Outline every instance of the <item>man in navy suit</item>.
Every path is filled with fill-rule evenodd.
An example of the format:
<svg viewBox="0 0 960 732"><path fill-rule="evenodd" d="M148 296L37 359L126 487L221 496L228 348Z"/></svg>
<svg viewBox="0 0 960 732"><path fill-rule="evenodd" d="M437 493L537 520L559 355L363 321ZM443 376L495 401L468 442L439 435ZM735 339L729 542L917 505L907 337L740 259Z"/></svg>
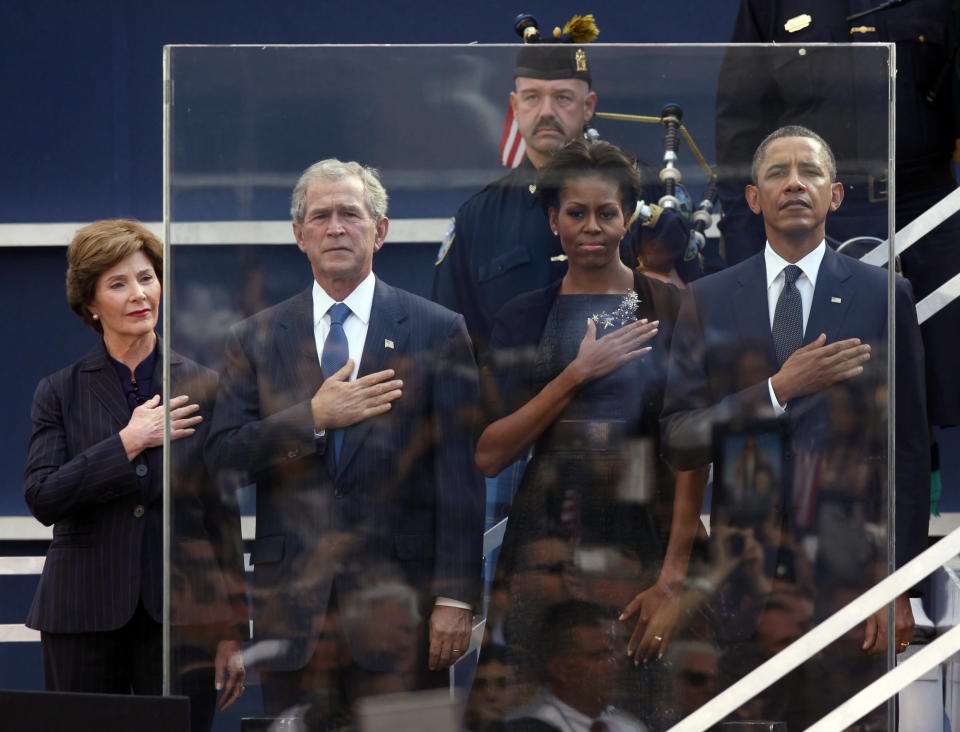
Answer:
<svg viewBox="0 0 960 732"><path fill-rule="evenodd" d="M825 218L842 204L844 189L836 180L836 165L827 142L806 128L794 126L777 129L760 144L753 159L753 183L744 190L750 209L763 216L767 241L764 251L733 267L695 282L682 308L674 337L662 423L667 458L680 470L710 463L714 428L755 418L774 418L785 426L784 471L794 490L772 524L785 529L780 545L764 547L777 560L764 591L776 595L781 577L792 578L792 591L803 591L805 567L812 552L801 548L802 537L814 538L803 546L818 546L812 564L818 590L809 592L823 615L876 580L869 571L886 572L884 543L851 567L846 549L870 547L867 539L853 544L853 536L867 537L867 524L882 522L884 506L885 449L886 346L888 341L887 272L834 252L824 243ZM896 322L896 559L898 566L925 548L929 499L929 465L924 403L922 346L909 284L898 277L895 290ZM858 643L870 655L886 652L887 614L885 607L870 618ZM905 649L912 637L913 619L906 594L895 602L897 651ZM802 461L817 468L803 471Z"/></svg>
<svg viewBox="0 0 960 732"><path fill-rule="evenodd" d="M244 471L257 485L257 533L250 560L254 565L254 639L253 660L261 671L266 712L272 714L308 702L319 719L328 719L358 695L439 685L447 675L440 673L468 649L472 610L479 610L483 519L483 482L473 463L477 373L463 317L383 282L372 274L372 260L387 236L386 193L374 169L330 159L307 168L294 189L291 211L296 242L312 264L313 287L236 325L228 336L226 361L206 453L214 468Z"/></svg>

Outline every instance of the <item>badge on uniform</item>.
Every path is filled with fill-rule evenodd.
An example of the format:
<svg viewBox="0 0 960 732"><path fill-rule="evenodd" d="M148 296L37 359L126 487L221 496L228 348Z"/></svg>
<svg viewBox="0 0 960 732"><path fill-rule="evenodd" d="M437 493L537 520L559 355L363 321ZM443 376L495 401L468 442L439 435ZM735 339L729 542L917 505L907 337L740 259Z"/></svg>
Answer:
<svg viewBox="0 0 960 732"><path fill-rule="evenodd" d="M577 49L575 56L576 72L585 72L588 70L587 65L587 60L585 52L581 49Z"/></svg>
<svg viewBox="0 0 960 732"><path fill-rule="evenodd" d="M435 267L441 264L448 252L453 242L455 235L455 217L450 220L447 232L438 251L437 257L435 261Z"/></svg>
<svg viewBox="0 0 960 732"><path fill-rule="evenodd" d="M793 33L805 29L811 25L812 21L811 15L807 14L801 14L786 21L783 28L789 33Z"/></svg>
<svg viewBox="0 0 960 732"><path fill-rule="evenodd" d="M395 345L393 341L389 339L385 339L384 342L384 347L388 349L395 349Z"/></svg>

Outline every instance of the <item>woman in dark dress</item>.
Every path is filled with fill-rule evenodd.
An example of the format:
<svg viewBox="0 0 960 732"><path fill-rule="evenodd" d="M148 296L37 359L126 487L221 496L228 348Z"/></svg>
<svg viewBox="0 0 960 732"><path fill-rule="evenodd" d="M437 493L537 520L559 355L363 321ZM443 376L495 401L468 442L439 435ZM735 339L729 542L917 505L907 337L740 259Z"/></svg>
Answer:
<svg viewBox="0 0 960 732"><path fill-rule="evenodd" d="M640 181L633 161L610 143L574 141L561 148L540 171L536 188L568 260L568 272L560 282L513 299L498 313L483 368L495 378L501 401L500 416L485 429L478 442L476 463L489 476L533 451L510 512L498 570L507 581L510 603L503 634L521 657L535 655L533 645L544 612L552 604L587 594L595 602L629 610L622 619L636 614L639 620L629 649L641 659L662 651L668 641L669 613L658 613L681 589L691 544L698 526L699 506L683 500L697 476L673 473L659 458L658 425L670 340L680 301L679 290L630 270L620 259L620 244L637 203ZM674 483L681 497L674 501Z"/></svg>
<svg viewBox="0 0 960 732"><path fill-rule="evenodd" d="M25 500L34 517L53 528L53 536L26 625L40 631L45 688L56 691L159 695L162 691L162 566L168 558L171 566L173 692L191 696L192 730L210 729L216 705L223 711L243 693L242 640L248 637L239 514L235 495L221 494L204 469L202 447L217 382L217 374L173 352L170 356L170 422L172 493L171 557L163 557L162 473L165 406L161 404L163 352L156 330L161 300L162 245L143 225L131 220L103 220L80 229L68 247L67 294L71 307L84 322L102 336L85 357L40 381L33 400L31 437L24 480Z"/></svg>

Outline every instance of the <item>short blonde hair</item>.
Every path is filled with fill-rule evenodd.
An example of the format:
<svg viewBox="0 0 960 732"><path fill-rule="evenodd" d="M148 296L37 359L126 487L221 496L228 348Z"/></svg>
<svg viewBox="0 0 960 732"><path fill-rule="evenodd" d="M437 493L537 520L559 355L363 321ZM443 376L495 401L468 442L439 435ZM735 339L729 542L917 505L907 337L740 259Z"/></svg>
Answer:
<svg viewBox="0 0 960 732"><path fill-rule="evenodd" d="M67 249L66 293L70 307L85 323L99 333L103 333L102 324L93 318L88 308L94 299L99 278L108 270L123 260L139 251L143 252L152 263L158 280L162 283L163 250L160 240L139 222L127 219L110 219L97 221L78 230Z"/></svg>

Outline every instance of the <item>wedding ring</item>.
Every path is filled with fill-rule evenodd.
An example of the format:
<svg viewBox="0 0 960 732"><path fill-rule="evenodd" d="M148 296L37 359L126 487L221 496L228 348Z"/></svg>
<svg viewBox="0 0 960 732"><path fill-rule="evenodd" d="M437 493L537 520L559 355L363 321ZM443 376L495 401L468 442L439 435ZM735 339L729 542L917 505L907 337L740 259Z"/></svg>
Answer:
<svg viewBox="0 0 960 732"><path fill-rule="evenodd" d="M658 635L654 635L656 636L653 636L656 641L661 642L663 641L663 637Z"/></svg>

